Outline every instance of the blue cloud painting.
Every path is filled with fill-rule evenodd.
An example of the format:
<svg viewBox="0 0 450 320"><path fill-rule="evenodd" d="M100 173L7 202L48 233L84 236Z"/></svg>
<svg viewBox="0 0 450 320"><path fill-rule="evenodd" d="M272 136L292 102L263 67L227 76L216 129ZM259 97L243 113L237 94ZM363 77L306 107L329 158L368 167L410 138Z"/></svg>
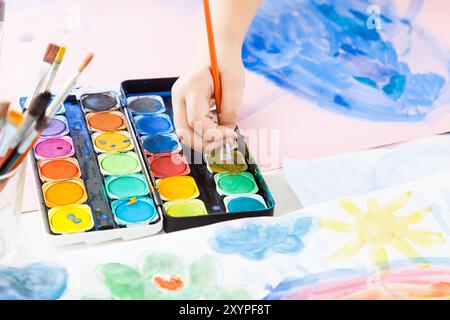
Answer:
<svg viewBox="0 0 450 320"><path fill-rule="evenodd" d="M427 119L434 110L448 105L450 101L450 90L448 82L450 71L450 56L449 51L438 46L432 37L415 25L412 18L399 16L395 11L395 6L388 0L376 1L381 13L374 15L369 11L374 1L365 0L266 0L250 28L243 49L243 58L246 68L263 76L278 86L298 96L314 102L318 107L334 113L360 119L383 122L419 122ZM421 68L430 68L428 72L415 72L414 59L411 55L414 50L423 52L423 48L432 55L425 54L429 60L421 62ZM420 9L423 0L413 0L412 8Z"/></svg>
<svg viewBox="0 0 450 320"><path fill-rule="evenodd" d="M22 268L10 267L0 267L0 300L54 300L60 298L64 292L67 286L67 271L63 268L41 263L36 263Z"/></svg>
<svg viewBox="0 0 450 320"><path fill-rule="evenodd" d="M237 228L230 226L224 227L218 230L210 242L211 247L218 252L228 254L239 254L247 259L256 260L262 260L267 257L270 251L281 254L295 254L301 252L304 248L302 237L306 235L312 227L312 219L308 217L301 217L289 225L277 223L273 224L260 224L253 222L248 222Z"/></svg>

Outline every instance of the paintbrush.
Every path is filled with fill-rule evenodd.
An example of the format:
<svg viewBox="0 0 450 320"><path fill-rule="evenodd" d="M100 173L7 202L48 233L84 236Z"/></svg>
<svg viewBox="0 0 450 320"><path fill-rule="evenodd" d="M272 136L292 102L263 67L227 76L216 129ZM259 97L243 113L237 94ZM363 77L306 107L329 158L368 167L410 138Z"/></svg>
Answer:
<svg viewBox="0 0 450 320"><path fill-rule="evenodd" d="M3 164L0 169L0 175L4 175L18 167L22 162L26 156L33 146L35 140L38 138L42 131L46 129L51 121L51 119L48 119L43 113L40 118L36 122L36 126L34 126L31 135L21 142L17 148L11 154ZM48 104L51 98L50 93L44 97L40 95L42 103ZM32 137L36 137L36 139L32 139Z"/></svg>
<svg viewBox="0 0 450 320"><path fill-rule="evenodd" d="M209 0L203 0L203 4L205 17L208 42L210 58L211 70L214 86L214 95L216 107L218 124L221 125L221 119L220 119L222 99L222 91L220 75L215 44L213 27L211 15L210 6ZM220 161L224 161L228 160L232 158L231 146L226 142L225 145L220 148L219 153Z"/></svg>
<svg viewBox="0 0 450 320"><path fill-rule="evenodd" d="M50 70L45 80L41 90L45 92L46 91L50 92L61 63L64 57L66 51L66 47L62 45L59 49L58 53L53 64L52 65Z"/></svg>
<svg viewBox="0 0 450 320"><path fill-rule="evenodd" d="M79 77L92 60L94 56L93 53L89 53L73 76L69 78L59 94L54 98L41 118L35 128L30 128L25 136L25 139L21 142L19 146L12 156L13 156L17 159L9 160L2 166L0 173L5 172L8 170L16 168L23 160L43 131L49 124L57 112L61 104L66 100L72 89L75 85ZM8 167L8 169L4 168Z"/></svg>
<svg viewBox="0 0 450 320"><path fill-rule="evenodd" d="M9 110L7 116L7 120L2 130L2 134L4 138L0 140L0 153L6 153L5 157L0 157L0 168L3 164L12 153L8 148L8 144L15 136L24 120L24 116L21 113L14 110Z"/></svg>
<svg viewBox="0 0 450 320"><path fill-rule="evenodd" d="M17 133L8 144L8 150L14 150L19 143L25 138L30 128L33 128L37 120L43 114L45 114L51 95L48 91L44 93L39 95L32 101L30 106L28 110L24 114L25 119L23 123L20 127ZM5 156L5 153L0 154L0 158ZM48 103L42 103L46 101Z"/></svg>
<svg viewBox="0 0 450 320"><path fill-rule="evenodd" d="M10 104L9 102L0 102L0 133L6 123L7 119L8 112Z"/></svg>
<svg viewBox="0 0 450 320"><path fill-rule="evenodd" d="M49 118L53 118L58 110L60 105L66 100L70 92L75 85L79 77L84 70L89 64L92 60L94 56L93 53L89 53L83 61L78 70L74 73L72 77L69 78L63 87L61 91L52 101L46 112L46 116Z"/></svg>
<svg viewBox="0 0 450 320"><path fill-rule="evenodd" d="M49 73L59 51L60 47L54 44L50 43L47 48L45 53L39 74L38 78L31 94L27 99L25 105L23 109L24 111L28 109L30 105L33 100L38 94L42 93L42 90L45 80Z"/></svg>

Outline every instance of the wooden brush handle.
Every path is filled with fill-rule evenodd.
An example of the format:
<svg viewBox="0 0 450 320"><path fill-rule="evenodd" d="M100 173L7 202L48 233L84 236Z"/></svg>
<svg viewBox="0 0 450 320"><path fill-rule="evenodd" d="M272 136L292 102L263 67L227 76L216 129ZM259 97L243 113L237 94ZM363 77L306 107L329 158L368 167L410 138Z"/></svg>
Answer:
<svg viewBox="0 0 450 320"><path fill-rule="evenodd" d="M205 13L206 25L208 40L209 49L211 64L211 71L213 79L214 85L214 94L219 123L220 123L220 117L222 98L221 82L219 69L215 45L214 34L210 8L209 0L203 0L204 11Z"/></svg>

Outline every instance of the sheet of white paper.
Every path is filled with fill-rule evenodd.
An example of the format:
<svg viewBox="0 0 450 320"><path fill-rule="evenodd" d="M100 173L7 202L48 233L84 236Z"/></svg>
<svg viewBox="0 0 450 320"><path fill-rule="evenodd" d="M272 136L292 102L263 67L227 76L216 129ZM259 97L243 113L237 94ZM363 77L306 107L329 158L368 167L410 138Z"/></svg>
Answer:
<svg viewBox="0 0 450 320"><path fill-rule="evenodd" d="M291 159L284 159L284 172L286 180L304 206L308 206L318 203L335 199L346 196L362 194L375 190L410 183L450 169L450 135L440 135L390 147L361 151L335 156L316 159L297 160Z"/></svg>
<svg viewBox="0 0 450 320"><path fill-rule="evenodd" d="M190 299L213 298L295 299L324 298L330 299L343 298L361 299L368 298L450 298L450 287L442 284L450 283L450 228L450 171L412 184L316 205L279 218L261 218L241 220L123 243L70 252L43 259L41 263L16 268L0 268L0 298L57 298L70 299L89 298L142 299L181 298ZM25 275L29 281L19 281Z"/></svg>

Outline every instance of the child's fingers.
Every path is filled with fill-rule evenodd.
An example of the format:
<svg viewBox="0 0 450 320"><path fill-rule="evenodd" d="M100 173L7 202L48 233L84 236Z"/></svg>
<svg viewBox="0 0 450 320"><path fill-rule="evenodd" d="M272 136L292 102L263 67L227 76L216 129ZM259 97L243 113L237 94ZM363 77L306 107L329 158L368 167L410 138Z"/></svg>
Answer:
<svg viewBox="0 0 450 320"><path fill-rule="evenodd" d="M224 74L222 84L222 100L221 117L220 119L221 125L227 126L234 129L236 127L239 117L241 109L243 92L244 85L244 81L243 77L233 75L228 77Z"/></svg>
<svg viewBox="0 0 450 320"><path fill-rule="evenodd" d="M189 126L200 136L204 136L205 132L212 130L216 130L218 125L217 121L214 117L210 112L210 93L207 89L205 92L199 92L198 89L189 92L186 97L186 106L187 118Z"/></svg>
<svg viewBox="0 0 450 320"><path fill-rule="evenodd" d="M184 103L184 99L181 95L174 94L172 100L173 104L174 116L174 123L176 128L176 132L181 141L184 145L189 147L199 152L204 152L206 147L214 149L219 148L224 142L223 140L219 140L211 142L203 140L203 137L196 133L189 125L187 118L186 104Z"/></svg>

